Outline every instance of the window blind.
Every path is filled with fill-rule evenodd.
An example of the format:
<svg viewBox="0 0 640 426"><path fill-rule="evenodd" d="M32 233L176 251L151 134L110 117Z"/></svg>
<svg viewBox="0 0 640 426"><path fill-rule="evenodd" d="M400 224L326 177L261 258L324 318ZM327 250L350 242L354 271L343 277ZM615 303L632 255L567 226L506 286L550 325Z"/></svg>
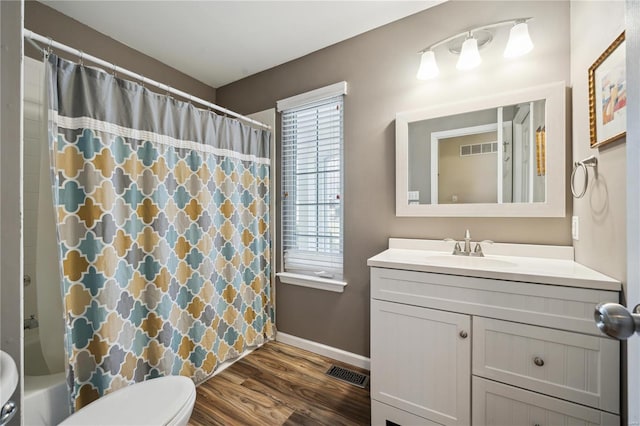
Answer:
<svg viewBox="0 0 640 426"><path fill-rule="evenodd" d="M343 273L343 113L343 96L339 95L286 110L282 113L282 227L285 271L334 279L342 279Z"/></svg>

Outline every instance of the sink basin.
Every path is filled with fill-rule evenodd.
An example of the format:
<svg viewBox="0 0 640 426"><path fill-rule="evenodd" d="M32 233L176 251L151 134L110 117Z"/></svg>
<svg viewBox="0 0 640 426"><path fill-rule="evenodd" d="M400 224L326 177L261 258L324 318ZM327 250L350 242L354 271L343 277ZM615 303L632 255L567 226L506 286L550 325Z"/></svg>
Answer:
<svg viewBox="0 0 640 426"><path fill-rule="evenodd" d="M18 379L19 377L15 362L6 352L0 351L0 408L9 400L15 389L18 383Z"/></svg>
<svg viewBox="0 0 640 426"><path fill-rule="evenodd" d="M517 266L516 264L508 261L486 257L460 256L455 255L437 255L425 257L426 262L436 265L451 267L470 268L500 268Z"/></svg>

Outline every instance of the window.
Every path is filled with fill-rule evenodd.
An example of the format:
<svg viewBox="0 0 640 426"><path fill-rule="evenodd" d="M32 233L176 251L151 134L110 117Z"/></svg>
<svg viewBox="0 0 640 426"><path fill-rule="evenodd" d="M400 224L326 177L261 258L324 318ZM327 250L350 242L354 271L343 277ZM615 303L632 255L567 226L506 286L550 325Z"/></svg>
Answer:
<svg viewBox="0 0 640 426"><path fill-rule="evenodd" d="M310 100L282 110L282 224L284 269L285 273L305 276L307 282L312 278L319 278L319 282L338 281L343 286L343 182L343 94L334 95Z"/></svg>

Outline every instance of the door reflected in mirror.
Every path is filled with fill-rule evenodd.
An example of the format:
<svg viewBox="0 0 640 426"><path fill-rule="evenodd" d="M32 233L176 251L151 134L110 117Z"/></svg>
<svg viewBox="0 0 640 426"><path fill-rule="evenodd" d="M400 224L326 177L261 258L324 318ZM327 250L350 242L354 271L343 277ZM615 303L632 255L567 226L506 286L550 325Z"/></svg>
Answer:
<svg viewBox="0 0 640 426"><path fill-rule="evenodd" d="M548 84L444 104L430 105L426 108L396 113L396 212L397 216L486 217L565 217L566 125L566 85L562 82Z"/></svg>
<svg viewBox="0 0 640 426"><path fill-rule="evenodd" d="M408 123L408 159L408 204L445 204L544 203L546 199L546 160L545 99L540 99L516 104L411 122Z"/></svg>

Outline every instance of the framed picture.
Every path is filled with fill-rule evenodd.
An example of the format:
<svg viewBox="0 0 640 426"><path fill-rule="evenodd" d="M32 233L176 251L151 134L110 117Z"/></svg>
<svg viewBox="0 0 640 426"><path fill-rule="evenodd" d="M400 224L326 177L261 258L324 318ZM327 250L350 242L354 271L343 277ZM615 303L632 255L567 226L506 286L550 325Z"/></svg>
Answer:
<svg viewBox="0 0 640 426"><path fill-rule="evenodd" d="M589 69L589 109L590 131L590 147L594 148L618 140L626 135L626 74L625 33L623 32L602 54Z"/></svg>

